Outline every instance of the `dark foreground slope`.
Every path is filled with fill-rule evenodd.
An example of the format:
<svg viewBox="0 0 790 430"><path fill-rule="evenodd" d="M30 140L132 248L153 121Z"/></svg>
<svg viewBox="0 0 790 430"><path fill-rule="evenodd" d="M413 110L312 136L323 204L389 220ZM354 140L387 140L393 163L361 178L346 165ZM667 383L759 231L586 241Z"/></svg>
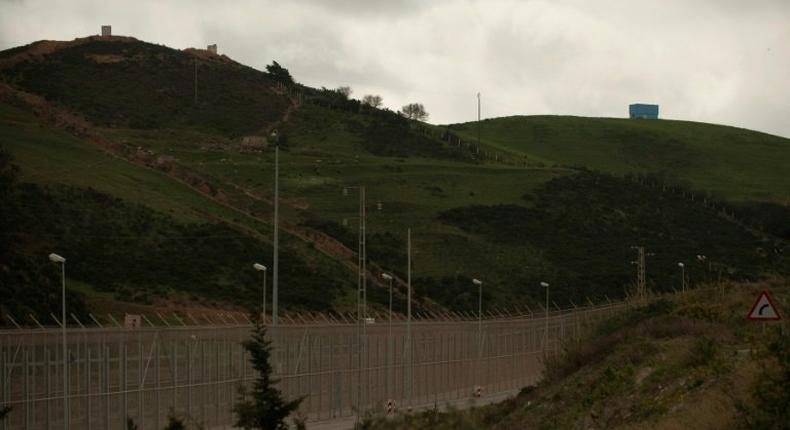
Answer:
<svg viewBox="0 0 790 430"><path fill-rule="evenodd" d="M525 387L516 397L499 404L461 411L438 412L432 411L391 420L371 418L359 427L368 429L509 429L547 429L570 428L597 429L673 429L682 428L705 429L785 429L790 421L787 405L790 400L790 338L786 322L763 325L745 320L746 313L762 287L772 291L777 307L790 310L790 284L785 280L773 280L760 284L738 284L712 285L680 295L658 300L645 307L632 310L595 328L589 338L567 343L561 355L549 358L544 380L536 387Z"/></svg>

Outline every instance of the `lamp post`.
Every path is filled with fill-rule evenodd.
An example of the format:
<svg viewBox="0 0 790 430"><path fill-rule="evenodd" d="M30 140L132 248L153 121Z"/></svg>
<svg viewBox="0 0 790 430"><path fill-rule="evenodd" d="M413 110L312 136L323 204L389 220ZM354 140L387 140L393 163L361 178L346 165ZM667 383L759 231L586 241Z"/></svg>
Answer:
<svg viewBox="0 0 790 430"><path fill-rule="evenodd" d="M684 263L680 262L679 261L678 266L681 270L681 289L684 293L686 289L685 272L685 267Z"/></svg>
<svg viewBox="0 0 790 430"><path fill-rule="evenodd" d="M479 291L478 310L478 359L477 368L481 367L479 366L482 359L482 286L483 282L475 278L472 280L473 284L478 286ZM478 374L476 379L478 384L481 382ZM477 393L479 388L476 386L474 392Z"/></svg>
<svg viewBox="0 0 790 430"><path fill-rule="evenodd" d="M66 259L58 254L52 253L49 256L50 261L61 264L62 296L62 317L61 321L62 329L63 368L63 389L64 419L64 429L68 430L69 426L69 410L68 387L68 363L66 325L66 301L65 278L65 265Z"/></svg>
<svg viewBox="0 0 790 430"><path fill-rule="evenodd" d="M343 188L343 194L348 195L348 189L357 189L359 192L359 209L358 254L358 292L357 296L358 314L358 321L367 317L366 300L366 207L366 199L365 186L348 186Z"/></svg>
<svg viewBox="0 0 790 430"><path fill-rule="evenodd" d="M696 257L698 262L702 265L702 270L705 272L704 281L709 281L710 275L710 264L709 262L707 266L704 264L708 261L706 255L697 255Z"/></svg>
<svg viewBox="0 0 790 430"><path fill-rule="evenodd" d="M265 317L266 305L266 275L267 267L258 263L254 263L253 268L257 271L261 271L263 276L263 287L262 308L261 317L264 324L266 323Z"/></svg>
<svg viewBox="0 0 790 430"><path fill-rule="evenodd" d="M540 285L546 289L545 319L544 340L544 356L548 351L548 344L549 322L549 283L545 282L540 282Z"/></svg>
<svg viewBox="0 0 790 430"><path fill-rule="evenodd" d="M481 344L482 334L482 281L473 278L472 282L479 287L478 313L478 344L480 349Z"/></svg>
<svg viewBox="0 0 790 430"><path fill-rule="evenodd" d="M278 225L279 211L279 137L276 129L271 134L271 138L275 145L275 182L274 186L273 241L273 288L272 311L272 326L276 326L278 319L278 299L279 251L279 229Z"/></svg>
<svg viewBox="0 0 790 430"><path fill-rule="evenodd" d="M391 348L392 340L392 318L393 288L392 290L393 282L393 277L387 273L382 273L381 277L389 282L389 310L387 346L388 350L387 357L387 364L388 370L385 390L389 399L391 399L390 387L391 371L392 373L391 362L391 356L392 352Z"/></svg>
<svg viewBox="0 0 790 430"><path fill-rule="evenodd" d="M347 186L343 188L343 195L348 195L348 189L358 189L359 193L359 214L358 251L358 279L357 302L357 323L358 373L357 400L358 406L357 423L363 407L362 398L363 393L362 388L363 337L366 333L365 318L367 317L366 302L366 245L365 241L366 235L365 230L366 226L365 193L365 186Z"/></svg>
<svg viewBox="0 0 790 430"><path fill-rule="evenodd" d="M411 306L412 291L411 284L411 228L407 228L407 233L407 345L409 353L408 357L409 363L409 375L408 380L409 384L408 397L408 406L410 410L412 406L413 380L413 357L411 329L411 319L412 315Z"/></svg>

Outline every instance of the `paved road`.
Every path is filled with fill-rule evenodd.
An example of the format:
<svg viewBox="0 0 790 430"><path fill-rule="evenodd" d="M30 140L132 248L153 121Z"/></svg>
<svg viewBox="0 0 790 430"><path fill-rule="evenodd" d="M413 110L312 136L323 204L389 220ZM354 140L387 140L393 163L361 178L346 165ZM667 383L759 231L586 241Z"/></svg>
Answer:
<svg viewBox="0 0 790 430"><path fill-rule="evenodd" d="M519 390L510 390L512 391L497 393L481 398L476 399L471 397L447 401L441 404L426 404L413 408L417 412L427 410L436 407L440 410L445 411L449 405L456 409L465 409L474 406L481 406L500 402L516 395ZM311 430L346 430L353 429L356 420L356 416L351 416L330 420L308 423L307 429Z"/></svg>

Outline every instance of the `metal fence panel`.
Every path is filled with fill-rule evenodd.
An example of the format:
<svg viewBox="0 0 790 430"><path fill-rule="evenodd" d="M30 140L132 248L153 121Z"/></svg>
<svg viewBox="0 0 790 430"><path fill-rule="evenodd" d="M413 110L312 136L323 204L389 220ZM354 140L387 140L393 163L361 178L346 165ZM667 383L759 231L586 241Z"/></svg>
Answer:
<svg viewBox="0 0 790 430"><path fill-rule="evenodd" d="M358 411L383 411L387 400L394 400L399 411L473 398L477 386L484 396L513 391L536 383L542 375L544 355L559 352L564 341L580 338L592 324L629 306L625 302L553 312L548 319L519 316L487 320L479 326L477 321L419 321L411 323L411 337L405 320L367 325L361 330L356 324L322 323L283 325L268 329L273 348L272 365L280 388L287 397L306 396L299 412L311 421L356 415ZM171 412L186 418L189 425L207 428L230 426L233 422L232 405L239 400L239 388L248 385L255 376L241 342L250 335L250 325L217 326L152 327L129 330L118 328L82 328L69 330L67 356L69 418L72 429L97 429L124 428L128 416L142 429L161 429ZM58 329L0 330L0 405L12 406L11 414L0 424L0 430L62 428L64 419L63 350Z"/></svg>

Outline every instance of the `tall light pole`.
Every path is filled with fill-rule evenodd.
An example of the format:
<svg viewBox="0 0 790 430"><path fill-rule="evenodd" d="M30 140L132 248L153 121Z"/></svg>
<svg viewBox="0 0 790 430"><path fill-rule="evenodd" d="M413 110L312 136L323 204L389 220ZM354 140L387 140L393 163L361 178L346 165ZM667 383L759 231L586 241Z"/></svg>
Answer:
<svg viewBox="0 0 790 430"><path fill-rule="evenodd" d="M367 316L366 303L366 214L365 205L366 203L364 186L348 186L343 188L343 194L348 196L348 190L354 188L359 190L359 221L358 244L358 279L357 302L357 329L358 351L358 377L357 396L358 406L357 423L362 412L362 380L363 332L366 333L365 320Z"/></svg>
<svg viewBox="0 0 790 430"><path fill-rule="evenodd" d="M261 317L264 324L266 323L265 317L266 305L266 291L267 293L266 284L266 275L267 267L258 263L254 263L253 268L257 271L261 271L263 276L262 275L263 281L263 287L262 308Z"/></svg>
<svg viewBox="0 0 790 430"><path fill-rule="evenodd" d="M482 358L482 286L483 282L475 278L476 279L472 279L473 284L478 286L479 291L478 310L478 360L477 364L476 369L479 369L481 362ZM481 382L479 376L479 370L476 372L477 380L478 385ZM474 393L478 391L476 386L475 388Z"/></svg>
<svg viewBox="0 0 790 430"><path fill-rule="evenodd" d="M275 145L275 178L274 191L273 238L273 283L272 316L272 326L276 326L278 319L278 297L279 251L278 247L279 235L278 229L279 206L279 138L278 133L275 129L271 134L272 139Z"/></svg>
<svg viewBox="0 0 790 430"><path fill-rule="evenodd" d="M49 254L49 258L52 262L61 264L62 296L62 317L61 321L62 329L63 368L63 390L64 395L63 399L64 409L64 429L68 430L69 426L69 410L68 387L68 365L67 342L66 327L67 323L66 316L66 300L65 277L65 265L66 259L58 254L53 253Z"/></svg>
<svg viewBox="0 0 790 430"><path fill-rule="evenodd" d="M366 197L365 186L348 186L343 188L343 194L348 195L348 189L357 189L359 192L359 207L358 254L358 292L357 296L358 314L358 320L362 320L367 317L366 308L366 207Z"/></svg>
<svg viewBox="0 0 790 430"><path fill-rule="evenodd" d="M686 289L685 267L685 266L683 262L679 262L677 266L681 268L681 288L684 293Z"/></svg>
<svg viewBox="0 0 790 430"><path fill-rule="evenodd" d="M393 288L392 290L393 282L393 278L390 274L386 273L382 273L381 277L389 282L389 312L387 345L388 349L387 358L387 364L388 370L386 384L386 392L389 400L391 398L390 387L391 371L392 373L391 362L391 356L392 352L390 347L392 342L392 310Z"/></svg>
<svg viewBox="0 0 790 430"><path fill-rule="evenodd" d="M696 257L698 262L702 265L702 269L705 273L704 279L706 282L709 281L710 275L710 264L712 263L708 262L707 268L704 264L708 261L706 256L704 255L697 255Z"/></svg>
<svg viewBox="0 0 790 430"><path fill-rule="evenodd" d="M409 227L407 230L407 342L409 353L409 376L408 380L409 384L408 401L409 408L412 408L413 368L413 357L411 337L411 319L412 314L411 309L411 298L412 294L411 281L411 230Z"/></svg>
<svg viewBox="0 0 790 430"><path fill-rule="evenodd" d="M478 313L478 348L481 348L482 342L482 286L483 282L477 279L473 279L472 282L479 287Z"/></svg>
<svg viewBox="0 0 790 430"><path fill-rule="evenodd" d="M477 94L478 115L477 122L477 151L479 155L481 140L481 96L479 91Z"/></svg>
<svg viewBox="0 0 790 430"><path fill-rule="evenodd" d="M546 289L545 319L544 342L544 356L548 351L548 344L549 322L549 283L545 282L541 282L540 285Z"/></svg>
<svg viewBox="0 0 790 430"><path fill-rule="evenodd" d="M389 312L388 331L388 335L391 339L392 333L392 318L393 296L393 278L390 274L386 273L381 273L381 277L389 282Z"/></svg>

